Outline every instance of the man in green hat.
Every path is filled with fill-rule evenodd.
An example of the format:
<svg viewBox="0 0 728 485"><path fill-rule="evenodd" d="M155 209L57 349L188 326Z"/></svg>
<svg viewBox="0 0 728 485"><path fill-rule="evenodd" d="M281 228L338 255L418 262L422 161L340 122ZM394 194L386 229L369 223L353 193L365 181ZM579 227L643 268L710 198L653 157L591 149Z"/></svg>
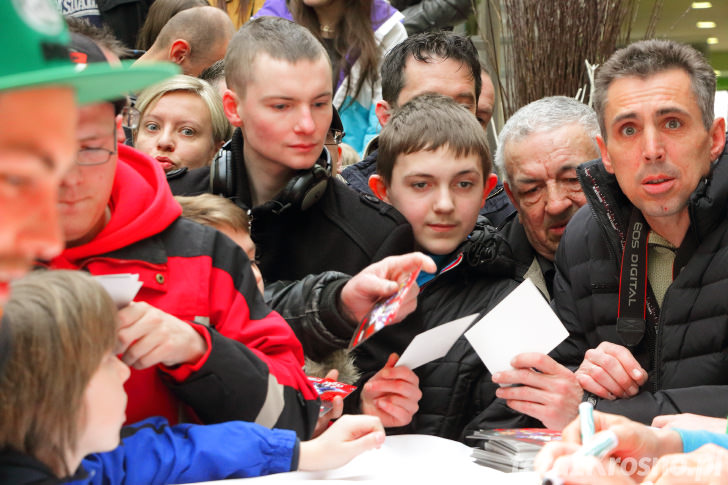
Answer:
<svg viewBox="0 0 728 485"><path fill-rule="evenodd" d="M60 180L74 161L76 150L77 105L105 99L122 98L124 94L141 88L176 73L176 66L162 64L138 66L78 65L70 61L68 51L69 35L63 20L51 0L5 0L0 3L0 17L4 20L0 32L0 45L4 46L0 58L3 69L0 75L0 228L0 305L7 297L9 280L22 275L36 258L48 259L59 253L63 246L56 205Z"/></svg>

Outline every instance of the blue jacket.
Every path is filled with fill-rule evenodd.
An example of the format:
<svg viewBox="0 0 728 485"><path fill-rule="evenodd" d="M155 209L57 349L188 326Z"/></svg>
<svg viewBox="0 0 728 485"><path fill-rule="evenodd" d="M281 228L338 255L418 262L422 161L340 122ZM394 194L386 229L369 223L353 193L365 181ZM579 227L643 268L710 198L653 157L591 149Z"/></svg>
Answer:
<svg viewBox="0 0 728 485"><path fill-rule="evenodd" d="M683 442L683 452L687 453L696 450L706 444L715 444L724 448L728 448L728 435L724 434L713 433L708 431L698 430L689 430L675 429L680 435Z"/></svg>
<svg viewBox="0 0 728 485"><path fill-rule="evenodd" d="M223 479L252 477L295 470L298 466L298 439L293 431L267 428L252 423L236 421L213 425L182 424L170 427L163 418L151 418L123 428L121 444L111 452L87 455L73 478L62 481L56 479L45 465L27 456L7 450L0 452L0 483L30 483L115 484L155 484L184 483Z"/></svg>
<svg viewBox="0 0 728 485"><path fill-rule="evenodd" d="M333 102L339 112L346 134L343 141L351 146L362 156L364 149L370 140L376 136L381 128L375 113L375 105L382 99L381 80L377 79L373 85L368 82L364 83L358 95L353 99L345 93L348 82L342 71L337 81L336 90ZM407 38L407 31L402 23L403 15L397 10L384 0L374 0L371 12L371 22L377 44L383 58L393 47ZM273 16L294 20L289 9L286 0L267 0L254 17ZM361 66L358 59L351 59L353 64L350 76L351 86L356 86L361 74Z"/></svg>

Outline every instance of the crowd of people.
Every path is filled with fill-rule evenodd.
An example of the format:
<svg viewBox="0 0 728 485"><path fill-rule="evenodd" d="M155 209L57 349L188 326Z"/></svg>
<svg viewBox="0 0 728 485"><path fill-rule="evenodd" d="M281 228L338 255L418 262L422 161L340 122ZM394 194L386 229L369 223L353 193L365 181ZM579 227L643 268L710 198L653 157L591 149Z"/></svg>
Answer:
<svg viewBox="0 0 728 485"><path fill-rule="evenodd" d="M0 75L0 425L0 483L177 483L336 467L385 441L385 434L418 433L464 441L478 428L545 427L563 431L563 441L547 446L536 461L539 472L556 471L565 483L725 483L728 478L728 363L728 237L725 120L714 117L715 72L694 48L667 40L641 40L614 52L596 73L592 107L566 96L549 96L522 107L506 121L493 148L485 135L496 103L493 84L470 40L445 28L467 17L471 2L436 0L408 1L280 0L225 2L85 2L0 2L0 40L18 47L1 52L6 67ZM395 364L416 335L462 316L487 313L525 279L532 280L568 330L570 336L550 354L526 353L514 357L511 370L491 374L463 335L442 358L413 369ZM579 454L578 406L586 400L596 408L596 430L612 430L620 441L616 449L601 459ZM415 273L417 282L403 294L394 322L352 349L349 344L360 321ZM92 275L137 274L142 286L133 301L118 308ZM357 386L346 399L335 398L326 413L308 376L327 377Z"/></svg>

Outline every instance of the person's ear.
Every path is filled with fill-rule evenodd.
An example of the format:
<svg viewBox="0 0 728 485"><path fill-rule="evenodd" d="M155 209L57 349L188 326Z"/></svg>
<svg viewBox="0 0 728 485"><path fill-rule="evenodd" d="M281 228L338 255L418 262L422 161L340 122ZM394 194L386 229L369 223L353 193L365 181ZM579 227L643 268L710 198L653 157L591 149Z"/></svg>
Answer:
<svg viewBox="0 0 728 485"><path fill-rule="evenodd" d="M390 105L387 101L381 100L376 103L375 110L375 114L383 128L389 120L391 116L392 109Z"/></svg>
<svg viewBox="0 0 728 485"><path fill-rule="evenodd" d="M190 45L186 40L182 39L177 39L173 41L169 49L168 58L172 62L181 65L186 61L188 61L191 53L191 49Z"/></svg>
<svg viewBox="0 0 728 485"><path fill-rule="evenodd" d="M725 135L726 131L724 118L720 117L715 119L711 128L710 134L711 136L711 161L718 159L724 148L726 139Z"/></svg>
<svg viewBox="0 0 728 485"><path fill-rule="evenodd" d="M224 112L229 121L233 126L242 127L242 121L238 112L238 106L240 101L236 93L230 89L226 89L222 96Z"/></svg>
<svg viewBox="0 0 728 485"><path fill-rule="evenodd" d="M601 135L596 135L596 141L599 148L602 161L604 167L607 172L614 174L614 170L608 152L605 140L603 139Z"/></svg>
<svg viewBox="0 0 728 485"><path fill-rule="evenodd" d="M126 140L126 135L122 123L122 115L118 114L115 118L115 127L117 135L117 143L124 144Z"/></svg>
<svg viewBox="0 0 728 485"><path fill-rule="evenodd" d="M484 206L487 198L490 194L497 184L498 180L497 175L491 172L487 177L485 181L482 200L481 203L481 208Z"/></svg>
<svg viewBox="0 0 728 485"><path fill-rule="evenodd" d="M376 197L385 202L390 203L388 195L388 188L386 183L382 176L378 174L374 174L370 176L368 181L368 185Z"/></svg>

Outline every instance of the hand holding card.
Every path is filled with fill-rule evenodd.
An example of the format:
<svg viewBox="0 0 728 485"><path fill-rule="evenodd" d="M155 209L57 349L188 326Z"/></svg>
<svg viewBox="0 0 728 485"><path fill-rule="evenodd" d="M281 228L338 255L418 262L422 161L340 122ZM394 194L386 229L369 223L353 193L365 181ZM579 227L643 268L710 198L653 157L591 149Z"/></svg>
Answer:
<svg viewBox="0 0 728 485"><path fill-rule="evenodd" d="M307 376L309 381L313 385L317 392L321 401L321 407L319 415L323 415L331 409L334 397L339 396L345 398L358 387L343 383L330 378L320 378L311 376Z"/></svg>
<svg viewBox="0 0 728 485"><path fill-rule="evenodd" d="M395 318L399 309L403 302L405 296L416 280L419 271L414 271L408 275L406 280L402 283L396 293L382 301L374 305L372 309L364 318L354 334L349 346L350 349L355 347L375 333L385 327L395 322Z"/></svg>

